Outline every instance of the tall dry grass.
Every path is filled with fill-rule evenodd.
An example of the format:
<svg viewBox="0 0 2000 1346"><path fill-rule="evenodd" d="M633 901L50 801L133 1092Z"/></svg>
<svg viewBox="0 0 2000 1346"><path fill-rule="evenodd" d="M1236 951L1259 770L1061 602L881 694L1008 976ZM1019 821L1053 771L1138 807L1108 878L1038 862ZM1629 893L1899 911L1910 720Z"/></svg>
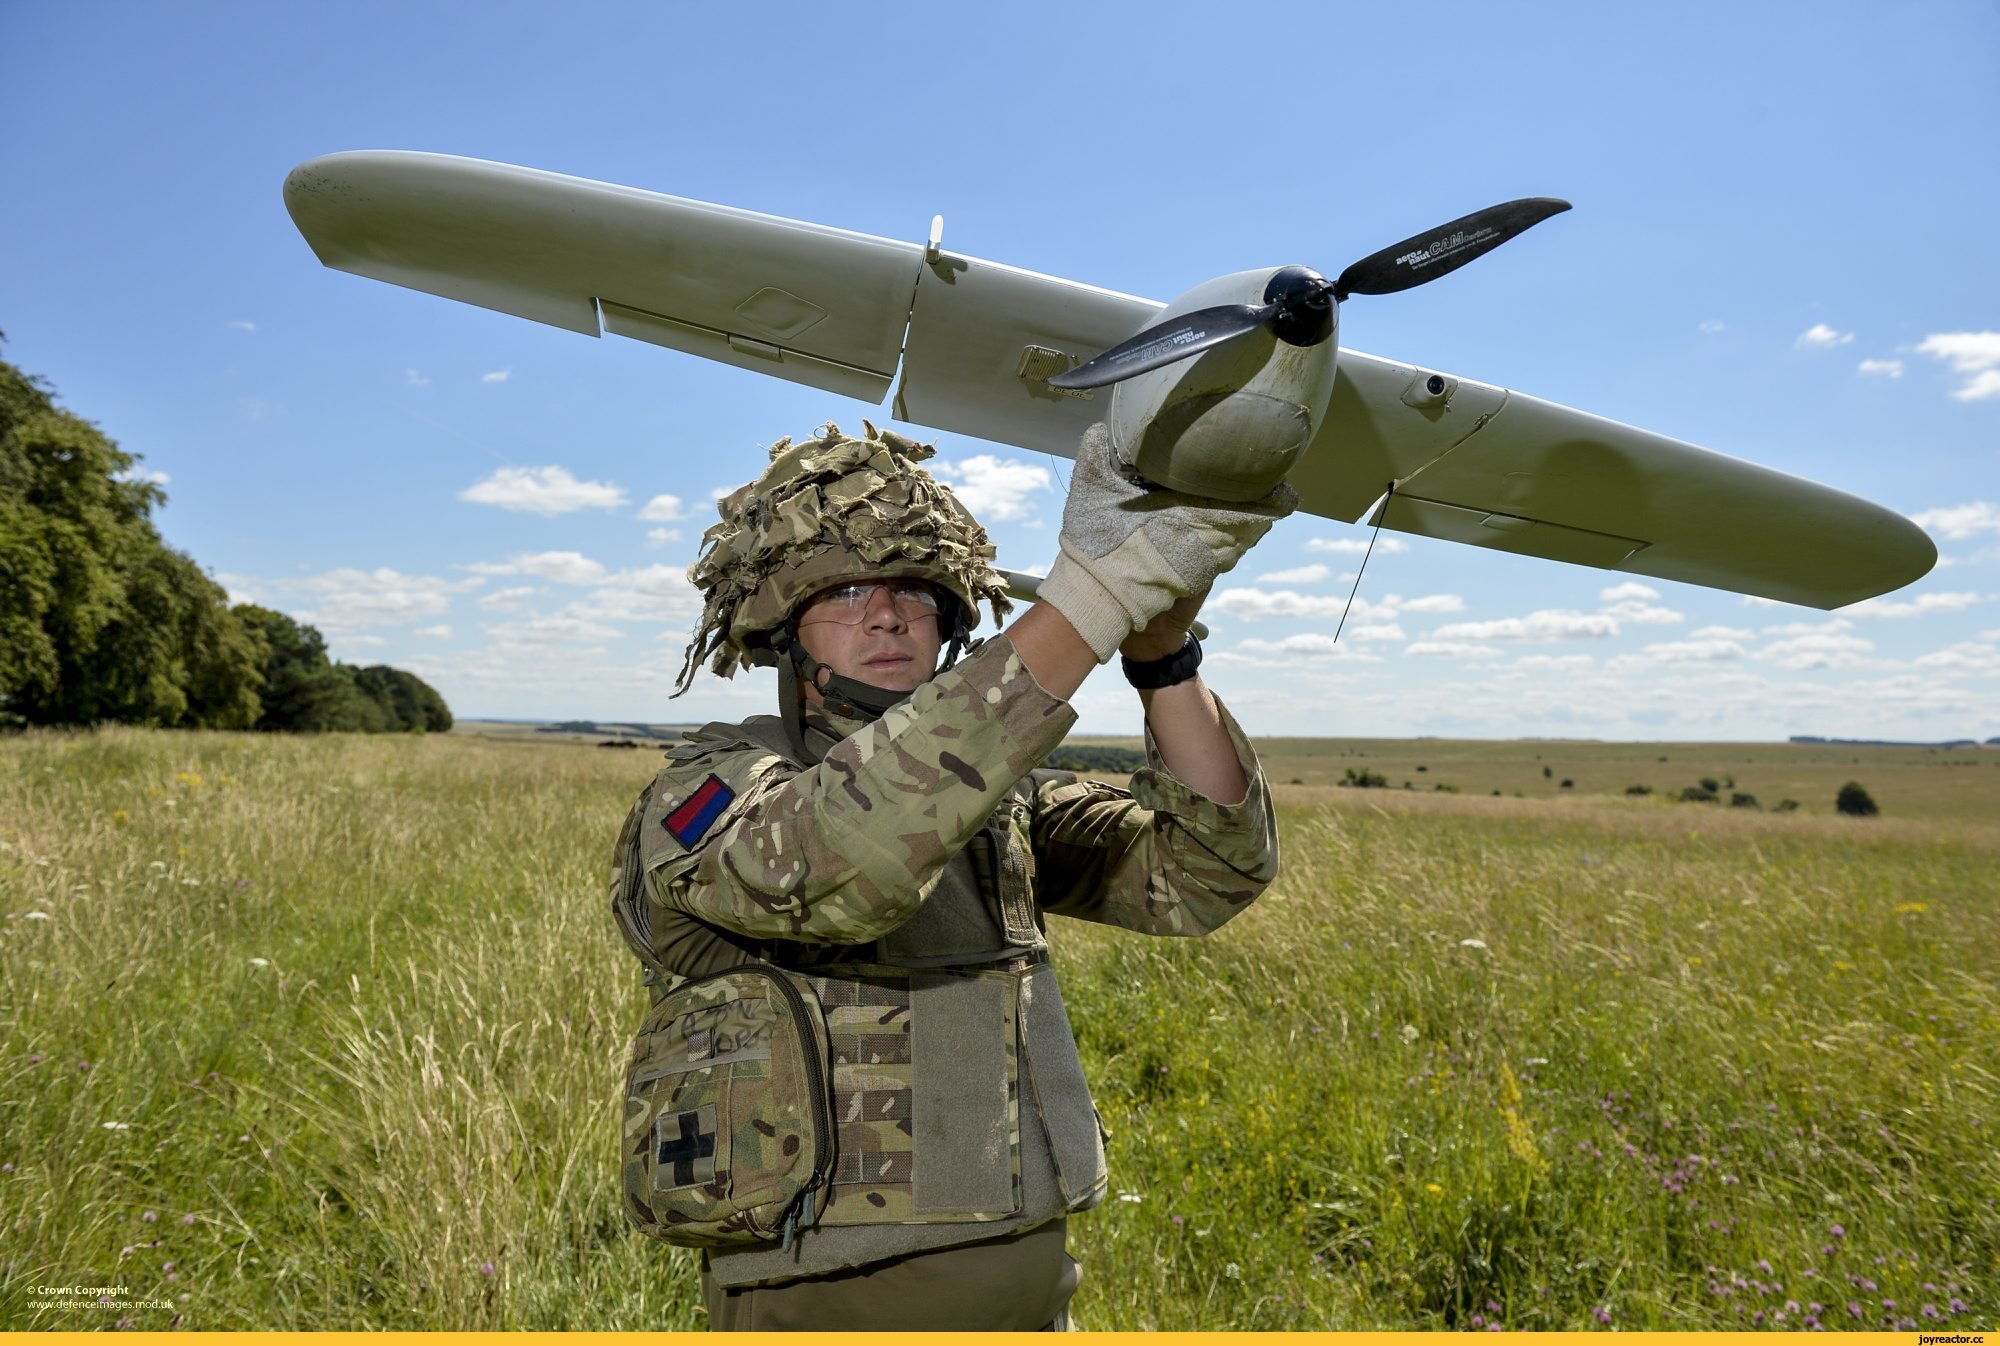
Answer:
<svg viewBox="0 0 2000 1346"><path fill-rule="evenodd" d="M1999 838L1976 823L1757 815L1613 800L1525 800L1305 789L1283 792L1286 874L1263 901L1210 941L1173 943L1058 922L1057 958L1111 1141L1114 1198L1072 1227L1087 1273L1078 1315L1088 1327L1695 1327L1990 1322L2000 1270L1997 1159ZM631 1234L616 1201L615 1100L622 1051L645 1000L603 906L608 845L651 755L456 738L273 738L110 731L0 741L0 1320L9 1325L348 1328L686 1328L702 1322L690 1259ZM173 1309L56 1311L34 1286L122 1284Z"/></svg>

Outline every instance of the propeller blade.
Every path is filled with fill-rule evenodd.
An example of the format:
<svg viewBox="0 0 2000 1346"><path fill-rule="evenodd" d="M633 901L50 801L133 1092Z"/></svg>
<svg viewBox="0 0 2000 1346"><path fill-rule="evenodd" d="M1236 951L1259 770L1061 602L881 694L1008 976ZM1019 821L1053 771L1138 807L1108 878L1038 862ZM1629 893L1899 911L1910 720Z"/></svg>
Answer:
<svg viewBox="0 0 2000 1346"><path fill-rule="evenodd" d="M1278 303L1256 306L1237 304L1216 306L1179 315L1144 331L1068 371L1045 380L1051 387L1070 390L1091 389L1127 379L1208 349L1259 327L1278 314Z"/></svg>
<svg viewBox="0 0 2000 1346"><path fill-rule="evenodd" d="M1524 198L1480 210L1376 252L1348 267L1335 282L1335 297L1342 300L1350 294L1384 295L1412 288L1456 270L1553 215L1572 208L1568 202L1553 198Z"/></svg>

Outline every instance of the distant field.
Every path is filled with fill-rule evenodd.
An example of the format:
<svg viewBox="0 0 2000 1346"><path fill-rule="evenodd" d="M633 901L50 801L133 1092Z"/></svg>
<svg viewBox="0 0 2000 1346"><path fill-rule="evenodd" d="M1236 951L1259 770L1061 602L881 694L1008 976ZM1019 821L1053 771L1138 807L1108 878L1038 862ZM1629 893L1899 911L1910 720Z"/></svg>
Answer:
<svg viewBox="0 0 2000 1346"><path fill-rule="evenodd" d="M1057 921L1057 959L1111 1143L1112 1198L1073 1224L1081 1324L1098 1329L1484 1328L1991 1327L2000 1304L2000 753L1806 747L1275 740L1263 745L1280 804L1286 871L1267 898L1209 941L1172 942ZM691 1260L633 1235L618 1210L614 1141L619 1063L645 999L604 907L607 846L656 757L529 734L296 738L113 730L0 741L0 1327L652 1329L702 1325ZM173 1308L55 1311L30 1286L119 1284ZM1736 791L1801 801L1793 814L1662 800L1703 775L1734 776ZM1832 794L1848 778L1868 787L1883 817L1835 817ZM1381 771L1391 789L1340 788L1348 767Z"/></svg>

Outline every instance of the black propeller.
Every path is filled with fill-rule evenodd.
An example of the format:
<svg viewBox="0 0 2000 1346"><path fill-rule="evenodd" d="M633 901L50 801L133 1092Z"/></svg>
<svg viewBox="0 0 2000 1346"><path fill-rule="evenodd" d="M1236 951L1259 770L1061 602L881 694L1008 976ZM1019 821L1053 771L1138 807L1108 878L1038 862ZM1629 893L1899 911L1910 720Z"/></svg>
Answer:
<svg viewBox="0 0 2000 1346"><path fill-rule="evenodd" d="M1287 267L1273 274L1261 305L1237 304L1214 306L1179 315L1140 333L1075 368L1046 380L1053 387L1073 390L1100 387L1150 371L1265 326L1290 345L1307 346L1323 342L1332 331L1333 307L1352 294L1382 295L1412 288L1456 270L1546 219L1570 208L1570 203L1555 198L1527 198L1488 207L1381 250L1352 264L1333 282L1304 267Z"/></svg>

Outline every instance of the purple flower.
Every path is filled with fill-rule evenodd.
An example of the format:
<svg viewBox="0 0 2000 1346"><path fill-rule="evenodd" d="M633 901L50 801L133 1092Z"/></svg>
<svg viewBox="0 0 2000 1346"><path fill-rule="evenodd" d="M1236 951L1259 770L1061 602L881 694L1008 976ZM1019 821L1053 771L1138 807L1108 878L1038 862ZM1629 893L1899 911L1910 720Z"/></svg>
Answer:
<svg viewBox="0 0 2000 1346"><path fill-rule="evenodd" d="M1882 1302L1882 1306L1885 1311L1893 1313L1897 1306L1895 1301L1890 1299L1885 1298Z"/></svg>
<svg viewBox="0 0 2000 1346"><path fill-rule="evenodd" d="M189 1213L183 1216L180 1223L185 1226L193 1226L196 1222L196 1215Z"/></svg>
<svg viewBox="0 0 2000 1346"><path fill-rule="evenodd" d="M1485 1323L1484 1317L1478 1314L1474 1314L1470 1319L1470 1326L1475 1329L1480 1329L1484 1327Z"/></svg>
<svg viewBox="0 0 2000 1346"><path fill-rule="evenodd" d="M79 1061L78 1068L80 1071L87 1072L91 1069L91 1063L87 1060Z"/></svg>
<svg viewBox="0 0 2000 1346"><path fill-rule="evenodd" d="M1498 1322L1490 1322L1485 1329L1489 1332L1498 1332L1503 1330L1502 1324Z"/></svg>
<svg viewBox="0 0 2000 1346"><path fill-rule="evenodd" d="M143 1212L140 1218L142 1222L150 1224L156 1222L157 1218L156 1212L148 1210Z"/></svg>
<svg viewBox="0 0 2000 1346"><path fill-rule="evenodd" d="M11 1174L14 1170L14 1165L10 1162L0 1164L0 1174Z"/></svg>
<svg viewBox="0 0 2000 1346"><path fill-rule="evenodd" d="M1849 1301L1846 1307L1848 1312L1852 1318L1859 1320L1865 1315L1861 1304L1853 1301Z"/></svg>
<svg viewBox="0 0 2000 1346"><path fill-rule="evenodd" d="M1767 1274L1771 1274L1773 1270L1771 1263L1766 1259L1759 1259L1755 1265L1761 1271Z"/></svg>
<svg viewBox="0 0 2000 1346"><path fill-rule="evenodd" d="M1184 1218L1178 1214L1171 1215L1171 1223L1177 1227L1184 1225Z"/></svg>
<svg viewBox="0 0 2000 1346"><path fill-rule="evenodd" d="M495 1275L495 1265L490 1261L481 1263L480 1272L482 1276L491 1277Z"/></svg>
<svg viewBox="0 0 2000 1346"><path fill-rule="evenodd" d="M37 1052L30 1055L28 1059L31 1066L40 1064L43 1059L42 1054Z"/></svg>
<svg viewBox="0 0 2000 1346"><path fill-rule="evenodd" d="M1593 1309L1593 1316L1600 1325L1609 1325L1612 1321L1612 1315L1608 1308L1600 1306Z"/></svg>
<svg viewBox="0 0 2000 1346"><path fill-rule="evenodd" d="M1942 1317L1934 1303L1927 1303L1922 1306L1921 1313L1923 1317L1935 1320Z"/></svg>
<svg viewBox="0 0 2000 1346"><path fill-rule="evenodd" d="M1845 1227L1837 1223L1831 1226L1829 1230L1830 1236L1835 1239L1841 1239L1845 1237Z"/></svg>
<svg viewBox="0 0 2000 1346"><path fill-rule="evenodd" d="M1502 1312L1502 1306L1496 1302L1489 1299L1485 1306L1488 1312L1497 1314Z"/></svg>
<svg viewBox="0 0 2000 1346"><path fill-rule="evenodd" d="M1804 1318L1804 1325L1808 1330L1817 1331L1824 1330L1818 1318L1811 1316Z"/></svg>
<svg viewBox="0 0 2000 1346"><path fill-rule="evenodd" d="M1752 1320L1754 1325L1758 1326L1762 1326L1766 1318L1766 1314L1764 1310L1760 1308L1755 1313Z"/></svg>

